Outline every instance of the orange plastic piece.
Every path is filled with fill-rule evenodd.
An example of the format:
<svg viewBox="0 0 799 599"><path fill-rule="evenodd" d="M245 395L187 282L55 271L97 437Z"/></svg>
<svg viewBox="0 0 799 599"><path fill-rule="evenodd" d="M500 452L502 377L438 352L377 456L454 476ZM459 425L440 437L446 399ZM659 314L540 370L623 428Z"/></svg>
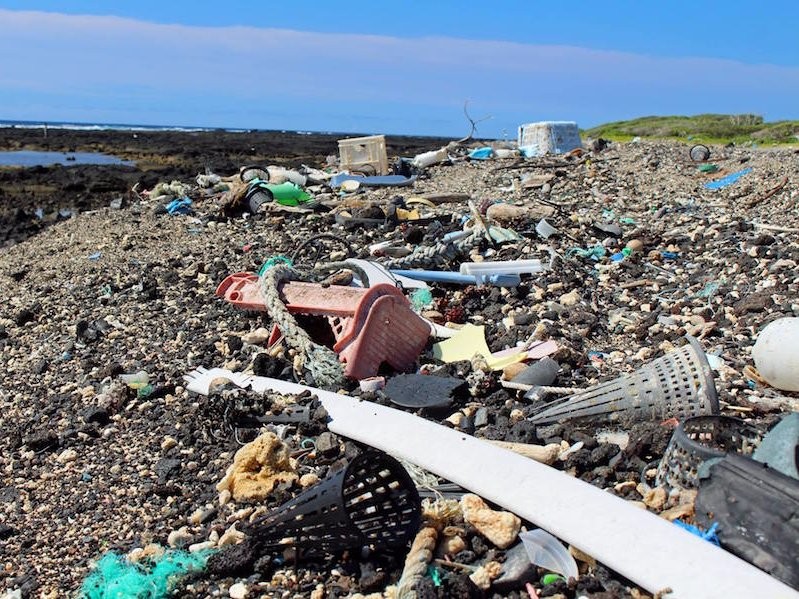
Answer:
<svg viewBox="0 0 799 599"><path fill-rule="evenodd" d="M398 371L410 370L427 342L430 331L429 325L411 310L410 304L399 289L387 284L379 284L367 289L296 282L284 282L279 289L280 295L290 313L323 316L327 318L336 340L333 349L345 365L345 375L359 380L376 375L381 364L385 362ZM252 273L239 272L228 276L217 288L216 295L241 309L266 311L258 285L258 276Z"/></svg>

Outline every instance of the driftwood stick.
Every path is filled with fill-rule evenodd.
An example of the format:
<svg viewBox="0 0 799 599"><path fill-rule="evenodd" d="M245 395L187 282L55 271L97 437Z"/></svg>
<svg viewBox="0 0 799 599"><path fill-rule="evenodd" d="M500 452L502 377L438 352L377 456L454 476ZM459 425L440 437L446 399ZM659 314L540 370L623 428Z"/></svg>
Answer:
<svg viewBox="0 0 799 599"><path fill-rule="evenodd" d="M763 194L755 197L749 200L746 204L746 208L751 208L761 203L774 195L784 188L788 182L788 177L784 177L777 185L769 190Z"/></svg>

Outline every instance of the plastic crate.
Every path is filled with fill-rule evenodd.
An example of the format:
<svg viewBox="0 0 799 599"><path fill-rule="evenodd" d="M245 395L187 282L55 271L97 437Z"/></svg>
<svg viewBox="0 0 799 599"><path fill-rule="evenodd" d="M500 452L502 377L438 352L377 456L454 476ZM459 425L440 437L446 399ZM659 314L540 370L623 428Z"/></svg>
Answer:
<svg viewBox="0 0 799 599"><path fill-rule="evenodd" d="M338 140L341 168L347 170L363 172L369 174L383 175L388 173L388 161L384 135L362 137Z"/></svg>
<svg viewBox="0 0 799 599"><path fill-rule="evenodd" d="M546 121L520 125L518 129L518 145L523 154L527 156L541 156L547 154L558 154L565 153L582 146L579 130L575 122L563 121Z"/></svg>

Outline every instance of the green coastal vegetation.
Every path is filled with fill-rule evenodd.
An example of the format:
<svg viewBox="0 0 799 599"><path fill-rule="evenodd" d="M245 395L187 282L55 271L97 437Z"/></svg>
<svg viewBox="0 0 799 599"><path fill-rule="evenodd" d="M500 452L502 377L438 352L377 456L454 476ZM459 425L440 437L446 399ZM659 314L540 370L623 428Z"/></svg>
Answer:
<svg viewBox="0 0 799 599"><path fill-rule="evenodd" d="M629 141L636 137L647 139L683 140L717 144L735 143L737 145L752 144L765 145L790 144L799 144L799 121L793 120L765 122L762 116L753 114L726 115L720 114L702 114L691 116L649 116L628 120L608 123L583 131L584 136L595 138L600 137L614 141Z"/></svg>

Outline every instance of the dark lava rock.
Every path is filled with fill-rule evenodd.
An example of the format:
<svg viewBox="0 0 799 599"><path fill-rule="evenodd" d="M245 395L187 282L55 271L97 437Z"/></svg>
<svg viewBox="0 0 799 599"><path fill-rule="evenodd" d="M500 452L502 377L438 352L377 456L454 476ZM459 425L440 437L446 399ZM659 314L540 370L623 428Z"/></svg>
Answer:
<svg viewBox="0 0 799 599"><path fill-rule="evenodd" d="M522 443L536 443L538 440L535 424L527 420L522 420L513 424L504 439L509 442Z"/></svg>
<svg viewBox="0 0 799 599"><path fill-rule="evenodd" d="M536 567L532 564L523 543L518 543L506 552L500 575L492 584L492 590L503 593L516 589L522 588L525 582L534 580L536 575Z"/></svg>
<svg viewBox="0 0 799 599"><path fill-rule="evenodd" d="M425 233L424 230L419 227L415 226L409 226L405 231L403 235L404 240L408 243L416 245L420 244L422 242Z"/></svg>
<svg viewBox="0 0 799 599"><path fill-rule="evenodd" d="M743 298L734 304L733 308L736 315L740 315L748 313L759 313L774 305L774 303L770 292L763 292L755 293Z"/></svg>
<svg viewBox="0 0 799 599"><path fill-rule="evenodd" d="M18 532L10 526L2 523L0 523L0 540L7 540Z"/></svg>
<svg viewBox="0 0 799 599"><path fill-rule="evenodd" d="M85 423L95 423L101 425L109 424L110 418L107 410L98 406L90 406L81 411L81 416Z"/></svg>
<svg viewBox="0 0 799 599"><path fill-rule="evenodd" d="M2 487L0 490L0 503L9 503L15 501L20 495L19 490L13 487Z"/></svg>
<svg viewBox="0 0 799 599"><path fill-rule="evenodd" d="M287 366L290 366L288 362L271 356L265 352L261 352L255 356L252 366L253 366L253 371L256 376L264 376L274 378L279 378L281 374Z"/></svg>
<svg viewBox="0 0 799 599"><path fill-rule="evenodd" d="M485 595L466 574L452 574L445 579L446 597L450 597L454 599L479 599Z"/></svg>
<svg viewBox="0 0 799 599"><path fill-rule="evenodd" d="M248 574L252 571L256 558L254 549L250 543L246 541L235 545L228 546L221 551L212 555L209 558L206 565L206 569L208 573L222 577L229 576L240 576Z"/></svg>
<svg viewBox="0 0 799 599"><path fill-rule="evenodd" d="M47 449L55 449L58 445L59 442L58 437L54 431L44 431L42 432L35 432L23 439L23 443L28 446L32 450L38 452Z"/></svg>
<svg viewBox="0 0 799 599"><path fill-rule="evenodd" d="M19 326L23 325L36 319L33 311L29 309L21 309L15 317L15 323Z"/></svg>
<svg viewBox="0 0 799 599"><path fill-rule="evenodd" d="M591 451L590 458L591 462L595 465L601 465L605 464L614 456L619 453L620 449L617 445L610 443L605 443L600 445Z"/></svg>
<svg viewBox="0 0 799 599"><path fill-rule="evenodd" d="M339 443L336 435L328 431L326 431L319 435L316 441L316 449L319 453L328 457L338 454L339 450Z"/></svg>
<svg viewBox="0 0 799 599"><path fill-rule="evenodd" d="M156 463L154 470L158 476L158 480L161 484L168 482L171 477L179 472L181 468L181 462L179 459L163 458Z"/></svg>
<svg viewBox="0 0 799 599"><path fill-rule="evenodd" d="M591 467L591 454L592 452L584 448L582 448L568 456L564 464L564 468L568 470L569 469L575 468L579 474L587 470Z"/></svg>
<svg viewBox="0 0 799 599"><path fill-rule="evenodd" d="M241 337L234 335L229 335L226 340L227 345L231 352L236 352L242 349L243 345L243 341L242 341Z"/></svg>
<svg viewBox="0 0 799 599"><path fill-rule="evenodd" d="M376 571L371 563L365 562L361 564L361 574L359 580L360 589L362 593L369 593L382 590L386 586L388 576L385 571Z"/></svg>

